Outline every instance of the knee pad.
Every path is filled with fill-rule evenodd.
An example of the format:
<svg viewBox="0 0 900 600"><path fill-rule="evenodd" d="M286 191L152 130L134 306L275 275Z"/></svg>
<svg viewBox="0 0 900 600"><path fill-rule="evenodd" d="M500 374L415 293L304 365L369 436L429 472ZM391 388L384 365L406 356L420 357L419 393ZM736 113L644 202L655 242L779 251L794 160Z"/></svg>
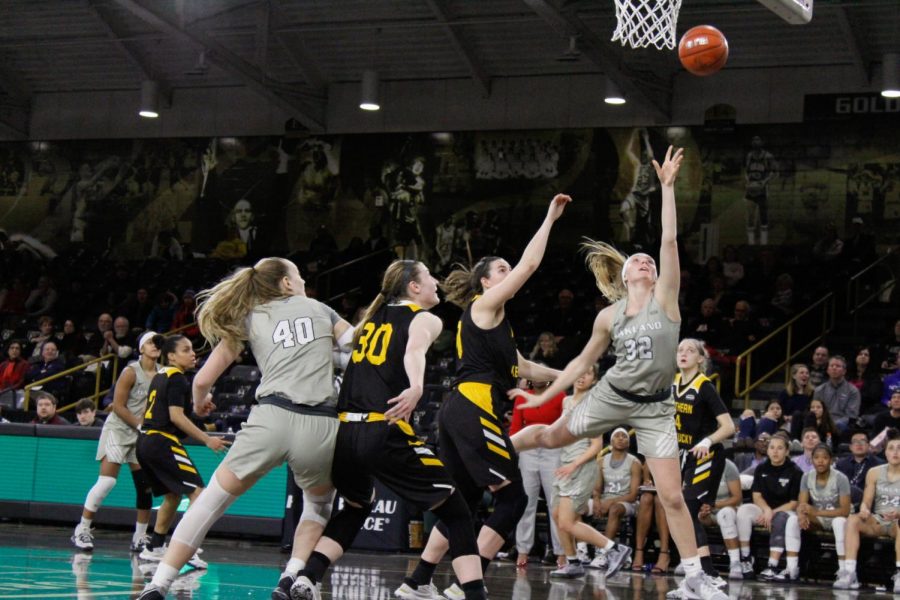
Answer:
<svg viewBox="0 0 900 600"><path fill-rule="evenodd" d="M194 549L198 548L201 544L212 524L216 522L237 497L225 491L219 484L214 473L209 484L193 502L172 535L172 539L180 542Z"/></svg>
<svg viewBox="0 0 900 600"><path fill-rule="evenodd" d="M328 521L322 536L329 538L338 544L345 551L350 547L371 511L371 502L359 506L355 506L345 501L343 507L334 517Z"/></svg>
<svg viewBox="0 0 900 600"><path fill-rule="evenodd" d="M847 519L844 517L835 517L832 522L832 528L835 540L836 553L840 556L845 556L845 544Z"/></svg>
<svg viewBox="0 0 900 600"><path fill-rule="evenodd" d="M460 493L456 491L442 504L432 511L440 521L437 525L441 534L449 540L449 552L453 559L462 556L478 554L477 539L472 526L472 518L467 506Z"/></svg>
<svg viewBox="0 0 900 600"><path fill-rule="evenodd" d="M303 507L300 519L301 522L305 520L316 522L323 526L327 525L331 517L335 495L335 490L322 495L313 495L304 490L303 493Z"/></svg>
<svg viewBox="0 0 900 600"><path fill-rule="evenodd" d="M737 521L736 512L732 507L726 507L721 509L720 509L716 516L723 539L734 539L738 537Z"/></svg>
<svg viewBox="0 0 900 600"><path fill-rule="evenodd" d="M504 539L508 539L514 530L525 511L528 500L521 481L513 481L494 493L495 503L493 512L484 524L495 531Z"/></svg>
<svg viewBox="0 0 900 600"><path fill-rule="evenodd" d="M104 500L116 484L116 478L100 475L97 480L88 493L85 503L85 508L92 512L96 512Z"/></svg>
<svg viewBox="0 0 900 600"><path fill-rule="evenodd" d="M138 510L150 510L152 507L153 495L152 497L151 486L143 470L140 469L135 471L131 471L132 478L135 489L136 497L136 501L135 505Z"/></svg>
<svg viewBox="0 0 900 600"><path fill-rule="evenodd" d="M785 549L785 532L788 518L788 514L784 512L778 512L772 518L769 544L770 550Z"/></svg>

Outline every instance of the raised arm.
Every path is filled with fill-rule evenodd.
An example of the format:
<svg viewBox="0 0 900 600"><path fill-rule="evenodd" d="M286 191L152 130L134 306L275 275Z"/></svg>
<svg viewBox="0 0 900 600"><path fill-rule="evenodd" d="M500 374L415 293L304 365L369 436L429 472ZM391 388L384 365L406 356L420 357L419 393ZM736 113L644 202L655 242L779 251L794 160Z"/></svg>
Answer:
<svg viewBox="0 0 900 600"><path fill-rule="evenodd" d="M502 282L486 291L473 307L473 317L475 312L487 315L489 320L502 309L503 305L517 293L537 269L543 258L551 229L556 220L561 216L565 207L572 200L568 195L558 194L552 200L543 222L526 247L519 261Z"/></svg>
<svg viewBox="0 0 900 600"><path fill-rule="evenodd" d="M542 382L555 380L561 372L557 370L524 358L522 354L517 351L519 372L519 376L528 380Z"/></svg>
<svg viewBox="0 0 900 600"><path fill-rule="evenodd" d="M660 181L662 192L661 224L662 228L658 279L655 286L655 297L662 306L671 320L680 321L680 314L678 306L678 298L680 283L680 268L677 245L677 223L674 184L683 159L683 148L675 151L671 145L667 150L664 162L660 165L655 159L653 163Z"/></svg>
<svg viewBox="0 0 900 600"><path fill-rule="evenodd" d="M422 312L413 319L409 327L409 336L404 357L404 368L409 381L409 387L403 391L397 396L388 400L388 404L393 405L384 415L391 424L399 420L408 420L416 406L423 392L427 350L438 336L442 328L442 322L438 317L430 313Z"/></svg>

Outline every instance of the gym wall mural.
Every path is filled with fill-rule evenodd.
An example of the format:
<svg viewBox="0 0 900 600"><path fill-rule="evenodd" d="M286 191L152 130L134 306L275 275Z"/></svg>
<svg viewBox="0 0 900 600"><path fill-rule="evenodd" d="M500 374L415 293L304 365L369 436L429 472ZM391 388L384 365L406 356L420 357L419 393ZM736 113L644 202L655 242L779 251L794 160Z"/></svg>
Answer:
<svg viewBox="0 0 900 600"><path fill-rule="evenodd" d="M871 233L892 234L900 220L900 151L895 143L897 123L828 122L815 124L738 126L727 132L678 127L355 135L292 138L265 137L63 141L0 144L0 229L38 252L53 253L82 243L120 260L166 254L172 244L182 245L186 254L251 260L264 255L306 252L313 242L364 251L380 244L426 259L437 268L525 242L554 192L567 191L575 200L552 243L569 244L583 235L611 240L624 249L655 247L659 229L659 189L650 159L662 157L669 142L688 148L677 190L681 236L688 251L700 255L716 254L726 245L790 244L810 246L830 235L842 236L861 219Z"/></svg>

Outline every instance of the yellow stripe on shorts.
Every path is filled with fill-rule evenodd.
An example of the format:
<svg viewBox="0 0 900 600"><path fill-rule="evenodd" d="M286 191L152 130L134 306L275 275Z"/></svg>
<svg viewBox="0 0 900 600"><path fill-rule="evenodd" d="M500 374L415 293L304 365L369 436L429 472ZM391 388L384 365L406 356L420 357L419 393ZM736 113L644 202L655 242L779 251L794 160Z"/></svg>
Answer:
<svg viewBox="0 0 900 600"><path fill-rule="evenodd" d="M498 435L502 435L502 431L497 425L481 416L480 419L480 423L485 427L489 429Z"/></svg>
<svg viewBox="0 0 900 600"><path fill-rule="evenodd" d="M507 459L510 459L510 455L507 451L492 443L488 442L486 445L488 449L497 454Z"/></svg>
<svg viewBox="0 0 900 600"><path fill-rule="evenodd" d="M195 468L185 465L179 463L178 465L179 469L187 471L195 474L198 472Z"/></svg>
<svg viewBox="0 0 900 600"><path fill-rule="evenodd" d="M710 476L712 470L708 470L703 473L699 475L698 475L692 479L692 484L694 484L699 483L699 482L704 480Z"/></svg>
<svg viewBox="0 0 900 600"><path fill-rule="evenodd" d="M439 459L435 458L420 458L422 463L427 466L438 466L442 467L443 463Z"/></svg>
<svg viewBox="0 0 900 600"><path fill-rule="evenodd" d="M172 446L170 448L173 452L182 456L187 457L187 453L183 449Z"/></svg>
<svg viewBox="0 0 900 600"><path fill-rule="evenodd" d="M491 384L472 382L465 382L458 385L459 392L466 398L496 420L497 418L493 411L491 391Z"/></svg>

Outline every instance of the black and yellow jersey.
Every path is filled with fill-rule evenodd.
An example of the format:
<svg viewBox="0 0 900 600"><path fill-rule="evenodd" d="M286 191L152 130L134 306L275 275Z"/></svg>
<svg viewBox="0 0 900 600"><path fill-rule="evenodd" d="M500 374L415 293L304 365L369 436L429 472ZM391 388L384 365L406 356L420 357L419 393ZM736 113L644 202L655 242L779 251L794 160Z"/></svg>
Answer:
<svg viewBox="0 0 900 600"><path fill-rule="evenodd" d="M518 375L518 356L512 328L506 316L496 327L489 329L482 329L475 324L471 316L471 303L463 313L458 323L456 341L457 357L458 361L454 385L473 382L491 385L495 395L499 392L505 399L505 392L515 386Z"/></svg>
<svg viewBox="0 0 900 600"><path fill-rule="evenodd" d="M706 437L714 433L718 428L717 416L721 414L727 414L728 411L710 379L701 373L696 374L689 382L681 383L681 373L676 373L673 388L673 395L675 400L677 437L680 448L684 450L690 449ZM716 449L722 444L715 444Z"/></svg>
<svg viewBox="0 0 900 600"><path fill-rule="evenodd" d="M385 402L396 396L410 385L404 364L404 358L409 337L409 325L422 308L412 303L387 304L375 314L371 320L363 324L361 333L351 355L341 387L338 403L338 412L384 412L390 408Z"/></svg>
<svg viewBox="0 0 900 600"><path fill-rule="evenodd" d="M150 384L147 400L147 405L141 430L146 433L153 431L163 432L183 439L188 435L175 426L170 419L169 407L178 407L183 408L186 415L190 415L192 408L191 386L183 372L175 367L165 367L161 372L154 376Z"/></svg>

